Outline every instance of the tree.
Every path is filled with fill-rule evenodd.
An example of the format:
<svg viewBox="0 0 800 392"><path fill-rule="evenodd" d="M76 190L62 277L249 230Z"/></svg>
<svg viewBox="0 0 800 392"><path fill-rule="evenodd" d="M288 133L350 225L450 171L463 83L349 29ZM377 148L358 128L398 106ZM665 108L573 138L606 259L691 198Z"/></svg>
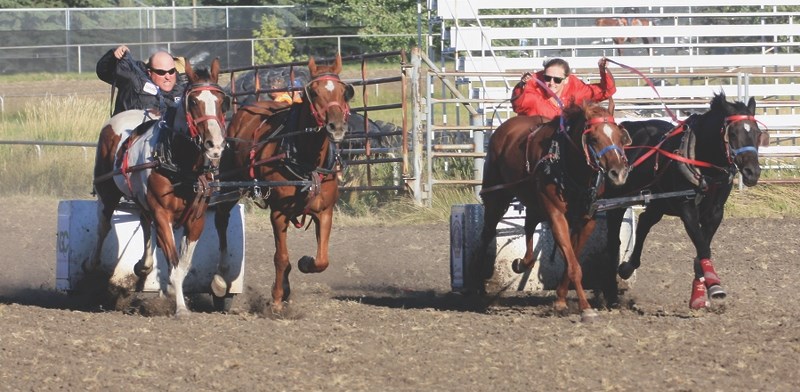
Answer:
<svg viewBox="0 0 800 392"><path fill-rule="evenodd" d="M389 51L407 48L416 42L417 20L416 2L404 0L342 0L335 3L331 2L326 10L321 11L324 15L337 20L344 26L352 26L358 35L363 36L363 41L371 50L380 51ZM387 34L410 34L414 36L396 37L376 37L372 35L384 35Z"/></svg>
<svg viewBox="0 0 800 392"><path fill-rule="evenodd" d="M257 40L254 45L255 56L254 61L257 64L270 64L290 62L293 60L292 53L294 49L294 42L290 39L286 39L287 35L285 30L280 27L278 19L273 16L266 16L262 16L260 30L253 30L253 36Z"/></svg>

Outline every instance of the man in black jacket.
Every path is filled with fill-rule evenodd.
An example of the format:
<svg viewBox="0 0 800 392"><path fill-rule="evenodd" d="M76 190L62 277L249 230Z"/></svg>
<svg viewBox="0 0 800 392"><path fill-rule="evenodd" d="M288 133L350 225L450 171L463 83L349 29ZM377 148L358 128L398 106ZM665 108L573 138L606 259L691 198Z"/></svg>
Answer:
<svg viewBox="0 0 800 392"><path fill-rule="evenodd" d="M185 86L185 81L181 84L174 57L164 51L159 51L151 55L147 64L133 59L127 46L123 45L109 51L97 62L96 71L98 77L118 89L115 106L112 115L128 110L136 109L141 110L153 110L158 113L153 119L162 117L164 128L160 131L155 156L161 163L160 167L169 171L177 172L177 168L172 162L171 146L176 110L181 101ZM147 119L149 116L143 116L143 121Z"/></svg>
<svg viewBox="0 0 800 392"><path fill-rule="evenodd" d="M96 68L97 76L102 80L116 87L118 91L116 102L112 115L131 109L154 109L163 114L164 110L174 106L180 101L185 85L178 83L179 77L174 58L168 53L164 51L160 51L153 54L146 63L133 59L127 46L123 45L108 51L98 62Z"/></svg>

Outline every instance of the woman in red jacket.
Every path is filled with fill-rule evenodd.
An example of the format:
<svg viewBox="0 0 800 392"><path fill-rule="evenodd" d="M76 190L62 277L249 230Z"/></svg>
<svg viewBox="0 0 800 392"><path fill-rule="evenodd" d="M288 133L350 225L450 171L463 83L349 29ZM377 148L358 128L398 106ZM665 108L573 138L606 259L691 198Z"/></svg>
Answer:
<svg viewBox="0 0 800 392"><path fill-rule="evenodd" d="M531 116L538 115L553 119L563 112L558 100L566 107L573 103L580 104L587 100L598 102L608 99L616 92L616 88L613 77L607 69L607 60L604 56L598 63L601 79L599 83L591 84L586 84L570 72L569 64L565 60L558 58L551 59L545 63L544 70L532 75L526 72L513 91L511 101L513 110L518 114ZM543 88L536 79L545 84L548 89Z"/></svg>

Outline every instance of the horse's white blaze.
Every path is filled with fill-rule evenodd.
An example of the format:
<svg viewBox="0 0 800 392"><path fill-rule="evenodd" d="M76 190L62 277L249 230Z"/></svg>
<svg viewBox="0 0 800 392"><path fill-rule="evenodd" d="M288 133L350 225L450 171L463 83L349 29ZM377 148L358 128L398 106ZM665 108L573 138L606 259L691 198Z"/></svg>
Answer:
<svg viewBox="0 0 800 392"><path fill-rule="evenodd" d="M609 124L604 124L603 131L607 137L611 140L613 140L612 137L614 130Z"/></svg>
<svg viewBox="0 0 800 392"><path fill-rule="evenodd" d="M218 99L211 91L203 91L197 95L197 99L203 104L203 112L206 116L210 116L214 117L214 120L207 120L207 125L210 135L203 136L205 139L212 142L214 147L208 150L206 154L211 160L220 156L224 140L224 130L221 123L217 120L218 116L216 108Z"/></svg>
<svg viewBox="0 0 800 392"><path fill-rule="evenodd" d="M335 86L333 82L334 81L328 80L326 84L325 85L325 89L330 92L333 92L334 88L335 90Z"/></svg>
<svg viewBox="0 0 800 392"><path fill-rule="evenodd" d="M749 133L751 131L751 127L750 124L746 123L745 124L744 122L743 127L745 130L745 131Z"/></svg>

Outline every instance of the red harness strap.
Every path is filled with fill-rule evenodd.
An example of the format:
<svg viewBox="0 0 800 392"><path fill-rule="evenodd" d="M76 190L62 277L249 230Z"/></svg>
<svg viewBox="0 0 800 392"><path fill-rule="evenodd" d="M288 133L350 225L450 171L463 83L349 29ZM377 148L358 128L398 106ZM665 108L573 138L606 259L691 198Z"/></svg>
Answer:
<svg viewBox="0 0 800 392"><path fill-rule="evenodd" d="M629 146L624 148L630 149L637 148L645 148L650 149L646 153L639 157L631 166L632 168L636 167L656 152L662 152L668 154L665 150L660 149L660 146L668 139L683 132L686 125L684 121L681 121L675 128L667 134L665 136L657 145L652 147L648 146Z"/></svg>

